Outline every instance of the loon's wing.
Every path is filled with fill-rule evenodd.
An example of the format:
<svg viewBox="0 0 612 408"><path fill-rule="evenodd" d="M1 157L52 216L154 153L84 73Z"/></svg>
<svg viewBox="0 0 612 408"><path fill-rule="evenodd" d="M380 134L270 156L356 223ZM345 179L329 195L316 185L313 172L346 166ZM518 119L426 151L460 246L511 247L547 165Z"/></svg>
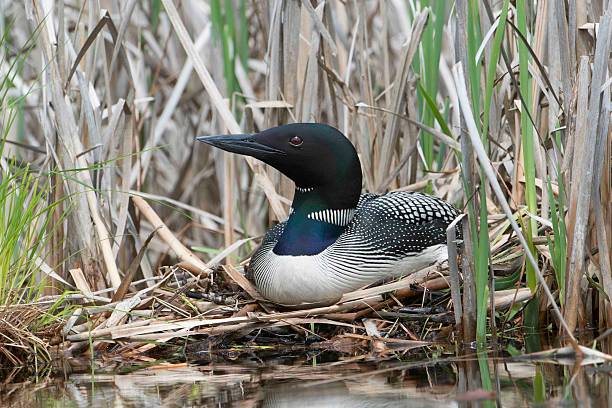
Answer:
<svg viewBox="0 0 612 408"><path fill-rule="evenodd" d="M394 257L401 257L419 253L425 249L434 245L446 243L446 228L458 215L459 211L451 205L438 198L417 192L392 192L379 196L375 196L365 200L357 210L353 221L349 226L349 235L353 233L374 250L380 250Z"/></svg>

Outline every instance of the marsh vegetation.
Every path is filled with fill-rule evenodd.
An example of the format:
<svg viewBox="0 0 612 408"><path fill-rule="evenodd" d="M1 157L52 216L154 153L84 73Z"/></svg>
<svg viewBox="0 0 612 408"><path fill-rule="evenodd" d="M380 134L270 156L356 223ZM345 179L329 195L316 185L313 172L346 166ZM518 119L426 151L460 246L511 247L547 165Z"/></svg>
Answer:
<svg viewBox="0 0 612 408"><path fill-rule="evenodd" d="M508 346L520 353L539 351L543 332L577 349L580 344L609 354L608 329L612 322L612 137L609 130L612 9L606 1L455 0L334 1L154 0L149 2L101 0L3 2L1 15L0 80L0 359L3 364L39 366L59 354L97 359L120 358L141 363L160 358L200 358L209 351L290 345L304 349L331 349L362 358L409 358L411 349L443 342L460 348L471 344L484 351ZM463 211L461 243L449 235L450 263L347 294L336 304L309 310L285 310L262 300L243 274L245 262L267 228L287 216L293 188L290 181L260 163L195 144L196 135L251 132L290 122L324 122L339 128L355 145L363 165L364 191L379 192L395 190L423 191L451 202ZM482 387L493 389L484 373Z"/></svg>

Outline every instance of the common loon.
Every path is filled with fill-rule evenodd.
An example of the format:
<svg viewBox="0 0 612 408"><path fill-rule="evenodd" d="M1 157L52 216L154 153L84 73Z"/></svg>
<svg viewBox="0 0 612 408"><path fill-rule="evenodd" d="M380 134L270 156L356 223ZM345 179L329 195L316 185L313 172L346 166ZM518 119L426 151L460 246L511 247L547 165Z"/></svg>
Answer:
<svg viewBox="0 0 612 408"><path fill-rule="evenodd" d="M320 304L333 303L346 293L385 278L407 275L433 264L447 259L446 228L459 214L458 210L441 199L418 192L392 192L382 195L362 193L362 175L360 162L354 146L340 131L328 125L313 123L295 123L272 128L256 134L225 135L197 137L198 140L226 151L254 157L272 166L294 181L295 193L289 218L270 229L265 235L261 245L252 256L247 275L266 299L282 305Z"/></svg>

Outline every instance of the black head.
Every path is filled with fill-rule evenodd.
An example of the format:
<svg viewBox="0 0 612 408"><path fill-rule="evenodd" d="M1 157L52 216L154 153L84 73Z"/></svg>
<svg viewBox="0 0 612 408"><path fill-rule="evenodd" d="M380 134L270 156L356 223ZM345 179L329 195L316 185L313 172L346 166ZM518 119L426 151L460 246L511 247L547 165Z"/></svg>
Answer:
<svg viewBox="0 0 612 408"><path fill-rule="evenodd" d="M272 128L256 134L224 135L218 136L198 137L197 140L230 152L251 156L272 166L294 181L299 188L314 188L322 193L336 191L348 203L338 203L339 208L347 208L356 203L360 195L362 178L360 163L354 147L348 139L338 130L328 125L312 123L297 123Z"/></svg>

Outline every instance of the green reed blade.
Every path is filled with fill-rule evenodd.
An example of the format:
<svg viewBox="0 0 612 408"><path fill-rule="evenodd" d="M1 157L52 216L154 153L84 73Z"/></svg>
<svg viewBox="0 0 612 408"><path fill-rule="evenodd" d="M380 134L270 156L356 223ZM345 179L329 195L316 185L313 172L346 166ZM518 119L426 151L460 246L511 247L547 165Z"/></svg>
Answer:
<svg viewBox="0 0 612 408"><path fill-rule="evenodd" d="M497 64L501 53L501 49L506 25L509 6L509 0L504 0L504 1L499 19L499 23L494 36L489 64L487 71L486 83L482 133L481 135L483 142L488 138L488 134L490 119L490 111Z"/></svg>
<svg viewBox="0 0 612 408"><path fill-rule="evenodd" d="M529 59L529 53L526 44L519 40L517 45L519 53L519 74L520 90L524 103L521 107L521 126L522 140L523 160L526 185L525 197L528 210L533 214L537 214L537 198L535 180L535 168L534 149L533 126L526 112L531 108L531 81L528 69ZM525 0L517 0L516 8L517 12L517 26L519 31L527 38L526 15L526 9ZM528 264L527 267L527 280L529 288L534 292L536 287L537 281L533 268ZM537 233L537 223L532 217L527 224L526 236L531 237ZM532 253L535 254L535 250L531 244Z"/></svg>
<svg viewBox="0 0 612 408"><path fill-rule="evenodd" d="M424 62L421 68L421 77L422 86L430 96L437 94L439 78L439 66L442 44L442 38L446 14L446 2L442 1L435 1L433 5L434 9L430 18L433 18L433 24L427 24L421 40ZM423 131L421 141L426 164L431 170L434 159L433 146L433 136ZM428 126L433 126L434 114L430 103L426 103L425 105L421 106L422 118L423 123ZM421 4L425 6L429 5L429 1L425 1Z"/></svg>

